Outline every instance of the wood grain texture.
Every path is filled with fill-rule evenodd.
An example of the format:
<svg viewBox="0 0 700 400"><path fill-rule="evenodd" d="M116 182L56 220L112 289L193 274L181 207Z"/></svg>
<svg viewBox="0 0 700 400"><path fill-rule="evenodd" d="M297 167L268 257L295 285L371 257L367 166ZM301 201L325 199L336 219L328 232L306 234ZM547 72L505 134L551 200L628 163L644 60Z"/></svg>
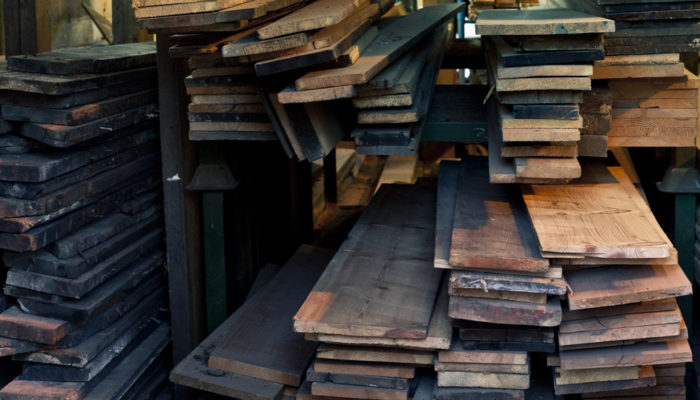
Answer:
<svg viewBox="0 0 700 400"><path fill-rule="evenodd" d="M681 63L661 65L594 65L591 79L597 80L606 79L650 78L684 77L684 65Z"/></svg>
<svg viewBox="0 0 700 400"><path fill-rule="evenodd" d="M257 30L258 36L262 39L268 39L294 33L318 29L337 24L349 15L356 9L367 2L367 0L344 0L340 1L330 0L321 0L313 3Z"/></svg>
<svg viewBox="0 0 700 400"><path fill-rule="evenodd" d="M489 184L485 162L462 162L459 167L456 183L454 218L451 239L449 266L460 268L478 268L502 271L514 270L521 271L545 271L549 269L549 262L540 255L536 236L530 223L524 206L518 195L517 190L512 187Z"/></svg>
<svg viewBox="0 0 700 400"><path fill-rule="evenodd" d="M556 297L551 297L547 304L538 304L504 300L458 297L450 297L449 316L454 319L500 324L538 326L550 327L560 325L562 313L560 302Z"/></svg>
<svg viewBox="0 0 700 400"><path fill-rule="evenodd" d="M602 166L586 169L586 173L581 180L565 186L547 185L534 185L522 187L523 197L539 240L542 252L568 253L583 255L594 255L601 258L664 258L670 256L670 247L666 237L662 235L657 223L634 197L640 195L629 192Z"/></svg>
<svg viewBox="0 0 700 400"><path fill-rule="evenodd" d="M337 334L359 336L422 339L426 337L430 318L442 273L433 267L435 224L435 191L429 188L395 185L383 185L333 259L294 318L294 327L297 332ZM414 216L409 222L404 218L409 212Z"/></svg>
<svg viewBox="0 0 700 400"><path fill-rule="evenodd" d="M216 369L297 387L316 349L316 343L305 341L303 335L293 332L289 320L298 309L313 284L331 258L332 252L303 247L290 259L282 270L255 300L248 312L239 316L238 322L218 344L209 357L209 366ZM275 315L260 310L275 310ZM269 349L264 353L260 353L259 349Z"/></svg>
<svg viewBox="0 0 700 400"><path fill-rule="evenodd" d="M634 344L634 345L601 348L594 351L588 350L580 350L560 351L559 354L562 370L614 367L666 364L692 361L692 354L687 339L667 342Z"/></svg>
<svg viewBox="0 0 700 400"><path fill-rule="evenodd" d="M571 286L571 291L568 295L570 309L574 310L634 303L642 301L648 301L686 295L692 292L691 285L681 268L677 265L612 266L608 266L585 270L565 272L567 283Z"/></svg>
<svg viewBox="0 0 700 400"><path fill-rule="evenodd" d="M515 157L514 162L516 170L516 177L528 179L562 179L567 180L581 177L581 167L576 157L561 158L525 157Z"/></svg>
<svg viewBox="0 0 700 400"><path fill-rule="evenodd" d="M585 13L566 9L544 9L542 10L485 10L480 13L476 23L476 33L482 35L549 35L596 33L614 32L614 21Z"/></svg>
<svg viewBox="0 0 700 400"><path fill-rule="evenodd" d="M429 366L433 364L434 353L429 351L422 351L403 349L392 349L377 347L340 346L325 344L321 344L316 354L316 358L322 360L331 360L361 362L378 363L388 363Z"/></svg>

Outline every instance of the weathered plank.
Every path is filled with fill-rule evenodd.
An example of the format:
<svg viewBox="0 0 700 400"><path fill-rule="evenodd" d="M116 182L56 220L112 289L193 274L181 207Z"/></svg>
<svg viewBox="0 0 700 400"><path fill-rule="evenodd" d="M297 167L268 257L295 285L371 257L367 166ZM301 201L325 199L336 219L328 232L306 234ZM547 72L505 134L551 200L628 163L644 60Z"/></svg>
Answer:
<svg viewBox="0 0 700 400"><path fill-rule="evenodd" d="M411 379L415 377L415 367L410 365L379 363L356 363L352 362L318 359L314 361L313 367L316 371L321 373L361 375L362 374L373 376L401 378L406 379Z"/></svg>
<svg viewBox="0 0 700 400"><path fill-rule="evenodd" d="M338 398L349 398L373 400L409 400L409 389L398 389L376 388L368 386L343 385L328 383L314 382L311 386L311 393L315 396L324 396Z"/></svg>
<svg viewBox="0 0 700 400"><path fill-rule="evenodd" d="M488 388L513 389L528 389L530 386L530 374L509 374L481 372L467 372L443 371L437 373L437 383L438 387L465 387Z"/></svg>
<svg viewBox="0 0 700 400"><path fill-rule="evenodd" d="M449 316L455 319L484 322L499 324L536 326L550 327L559 325L562 317L561 305L557 297L553 297L544 305L539 304L502 300L459 297L450 297Z"/></svg>
<svg viewBox="0 0 700 400"><path fill-rule="evenodd" d="M523 275L508 275L499 273L464 271L451 271L450 280L450 286L456 288L509 291L511 292L544 293L552 295L564 295L567 291L567 285L564 279L546 278Z"/></svg>
<svg viewBox="0 0 700 400"><path fill-rule="evenodd" d="M544 35L577 34L614 32L615 28L614 21L585 13L568 9L538 9L536 10L485 10L480 13L476 23L476 33L483 35Z"/></svg>
<svg viewBox="0 0 700 400"><path fill-rule="evenodd" d="M328 26L337 24L352 13L356 9L367 2L364 0L344 0L340 2L329 0L322 0L313 3L257 30L258 36L262 39L268 39L299 32L320 29Z"/></svg>
<svg viewBox="0 0 700 400"><path fill-rule="evenodd" d="M625 393L628 393L628 390L636 388L645 388L644 393L649 392L647 387L656 385L655 373L652 366L646 365L639 370L637 378L616 380L600 381L587 382L583 383L557 384L554 385L555 394L560 395L583 393L593 393L610 391L615 390L621 390ZM587 370L576 371L584 374ZM605 370L616 369L622 369L620 368L609 368ZM557 378L557 374L555 374L555 379Z"/></svg>
<svg viewBox="0 0 700 400"><path fill-rule="evenodd" d="M450 350L442 351L438 352L438 356L437 360L442 363L464 363L487 364L506 364L525 365L529 364L529 357L527 352L507 351L472 351L464 350L459 342L455 340Z"/></svg>
<svg viewBox="0 0 700 400"><path fill-rule="evenodd" d="M311 292L294 319L294 327L297 332L334 334L359 336L422 339L426 337L430 318L441 278L441 271L433 268L435 224L435 191L430 188L396 185L382 185L374 199ZM414 218L407 222L404 217L409 211ZM377 291L381 287L381 297Z"/></svg>
<svg viewBox="0 0 700 400"><path fill-rule="evenodd" d="M514 162L516 170L516 177L528 179L560 179L567 180L581 177L581 167L576 157L563 158L521 157L515 157Z"/></svg>
<svg viewBox="0 0 700 400"><path fill-rule="evenodd" d="M39 316L23 312L16 306L14 306L0 313L0 335L10 338L17 339L46 344L55 344L65 336L69 329L68 322L53 318Z"/></svg>
<svg viewBox="0 0 700 400"><path fill-rule="evenodd" d="M228 333L218 344L209 357L209 367L251 377L293 386L298 386L316 350L316 343L305 341L302 334L294 333L289 320L299 308L314 283L332 256L332 252L311 249L305 247L300 249L256 299L248 311L239 316L239 322L230 328ZM259 348L277 348L277 352L266 352L266 358L260 358ZM259 311L276 309L276 314ZM260 335L261 330L266 331L266 335Z"/></svg>
<svg viewBox="0 0 700 400"><path fill-rule="evenodd" d="M367 347L361 347L339 346L324 344L319 345L316 355L317 359L329 360L352 361L379 363L391 363L415 365L432 365L434 357L434 353L429 351L424 351L401 349L390 349Z"/></svg>
<svg viewBox="0 0 700 400"><path fill-rule="evenodd" d="M602 348L593 351L589 349L583 350L560 351L559 355L562 369L585 369L611 367L620 367L646 365L666 364L688 362L692 361L692 354L687 339L667 342L651 343L641 343L632 345Z"/></svg>

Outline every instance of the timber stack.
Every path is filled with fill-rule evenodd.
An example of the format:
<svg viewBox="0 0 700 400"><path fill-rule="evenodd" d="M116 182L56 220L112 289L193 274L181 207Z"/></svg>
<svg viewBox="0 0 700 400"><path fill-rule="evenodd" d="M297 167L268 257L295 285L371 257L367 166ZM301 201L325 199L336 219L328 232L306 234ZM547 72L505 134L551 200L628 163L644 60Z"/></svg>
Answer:
<svg viewBox="0 0 700 400"><path fill-rule="evenodd" d="M0 314L0 354L22 362L22 373L0 391L0 399L105 399L126 399L138 394L156 395L167 390L167 350L171 332L163 317L167 293L165 279L158 141L155 48L153 43L69 49L9 58L0 72L0 98L2 119L13 123L13 130L0 138L4 145L0 157L0 246L4 265L9 268L3 291L14 302Z"/></svg>
<svg viewBox="0 0 700 400"><path fill-rule="evenodd" d="M489 151L491 182L498 183L566 182L581 176L581 168L577 158L583 120L579 111L579 104L583 102L583 93L591 90L591 76L593 72L593 61L604 58L603 33L614 31L614 21L567 9L539 9L535 10L486 10L480 13L476 23L477 33L488 37L484 39L490 81L497 98L492 100L489 109Z"/></svg>
<svg viewBox="0 0 700 400"><path fill-rule="evenodd" d="M424 8L404 17L380 19L394 4L389 0L350 0L286 1L274 0L232 3L225 1L205 1L174 5L159 0L133 2L142 27L159 32L185 32L196 29L237 32L211 41L211 35L203 34L171 47L171 54L189 55L198 60L206 59L219 64L208 64L207 68L219 67L218 72L195 70L185 83L193 96L190 116L191 138L198 140L215 140L230 132L229 138L239 140L272 140L274 133L289 156L313 161L327 155L344 135L352 132L359 153L377 155L413 155L418 147L442 57L453 30L451 19L464 8L464 4L448 4ZM360 110L356 123L352 114L340 112L350 102ZM260 100L267 111L268 117L247 110L259 110ZM214 92L228 95L211 98ZM249 71L253 67L257 78Z"/></svg>
<svg viewBox="0 0 700 400"><path fill-rule="evenodd" d="M589 0L583 1L555 0L555 4L572 7L614 20L616 30L605 34L605 59L596 61L592 79L597 80L608 80L613 94L613 105L611 129L609 133L609 145L619 147L672 147L676 146L693 147L698 132L697 91L700 82L697 76L684 69L679 52L697 52L696 39L700 33L697 23L700 19L700 4L675 1L652 1L637 4L616 0Z"/></svg>

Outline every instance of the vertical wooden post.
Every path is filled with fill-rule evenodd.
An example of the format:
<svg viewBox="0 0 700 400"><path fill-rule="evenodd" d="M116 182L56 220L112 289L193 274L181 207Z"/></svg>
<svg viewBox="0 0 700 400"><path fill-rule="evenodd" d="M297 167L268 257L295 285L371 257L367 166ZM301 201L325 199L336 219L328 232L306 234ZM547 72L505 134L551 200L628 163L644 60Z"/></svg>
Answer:
<svg viewBox="0 0 700 400"><path fill-rule="evenodd" d="M34 0L3 0L3 7L4 32L5 44L5 52L6 56L35 53L37 52L36 8Z"/></svg>
<svg viewBox="0 0 700 400"><path fill-rule="evenodd" d="M181 60L173 60L168 55L169 39L167 35L157 34L157 45L161 146L167 259L172 329L173 362L177 363L185 357L203 338L205 330L203 307L203 282L201 264L201 233L199 199L199 193L185 191L185 185L190 181L196 166L196 147L187 139L186 98L184 87L185 65Z"/></svg>

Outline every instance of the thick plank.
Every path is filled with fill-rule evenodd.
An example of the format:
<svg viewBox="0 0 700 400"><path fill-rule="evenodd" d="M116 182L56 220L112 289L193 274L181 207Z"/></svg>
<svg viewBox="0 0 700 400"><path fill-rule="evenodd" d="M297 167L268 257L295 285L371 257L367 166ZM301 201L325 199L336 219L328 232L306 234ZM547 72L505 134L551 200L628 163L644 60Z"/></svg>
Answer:
<svg viewBox="0 0 700 400"><path fill-rule="evenodd" d="M17 339L46 344L55 344L65 336L69 329L68 322L53 318L38 316L22 312L17 306L13 306L8 309L0 313L0 335L10 338Z"/></svg>
<svg viewBox="0 0 700 400"><path fill-rule="evenodd" d="M450 280L450 286L454 288L459 288L506 291L515 292L538 293L544 293L552 295L563 295L567 293L567 283L562 279L521 275L507 275L500 273L461 271L451 271Z"/></svg>
<svg viewBox="0 0 700 400"><path fill-rule="evenodd" d="M583 92L577 91L525 91L523 92L506 92L497 94L501 104L562 104L583 103Z"/></svg>
<svg viewBox="0 0 700 400"><path fill-rule="evenodd" d="M450 297L449 316L455 319L484 322L499 324L536 326L550 327L559 325L562 317L561 305L557 297L553 297L544 305L539 304L502 300L459 297Z"/></svg>
<svg viewBox="0 0 700 400"><path fill-rule="evenodd" d="M562 142L551 144L526 143L520 144L511 142L507 145L504 145L501 149L501 156L509 158L520 157L575 157L579 155L579 149L580 143L574 143Z"/></svg>
<svg viewBox="0 0 700 400"><path fill-rule="evenodd" d="M566 9L539 9L537 10L485 10L480 13L476 23L476 33L482 35L544 35L577 34L615 32L614 21L585 13Z"/></svg>
<svg viewBox="0 0 700 400"><path fill-rule="evenodd" d="M338 374L336 373L325 373L316 371L312 365L306 372L306 380L310 382L326 382L338 384L368 386L393 389L405 389L409 388L410 381L405 378L382 377L367 375Z"/></svg>
<svg viewBox="0 0 700 400"><path fill-rule="evenodd" d="M532 157L528 158L522 157L516 157L514 160L516 171L516 177L530 179L573 179L581 177L581 167L576 157L570 158L546 158Z"/></svg>
<svg viewBox="0 0 700 400"><path fill-rule="evenodd" d="M523 197L539 240L542 251L584 255L593 255L603 258L664 258L670 255L668 240L659 228L656 220L650 217L643 202L634 199L640 194L626 191L623 186L603 166L590 166L581 180L569 185L533 185L522 187Z"/></svg>
<svg viewBox="0 0 700 400"><path fill-rule="evenodd" d="M563 370L560 368L555 368L555 385L567 385L597 382L603 382L638 379L640 375L640 367L635 366L631 367L620 367L604 368L581 370Z"/></svg>
<svg viewBox="0 0 700 400"><path fill-rule="evenodd" d="M352 13L358 7L365 4L367 0L344 0L341 2L330 0L322 0L313 3L257 30L258 36L262 39L268 39L299 32L320 29L328 26L337 24Z"/></svg>
<svg viewBox="0 0 700 400"><path fill-rule="evenodd" d="M247 312L239 316L239 321L218 344L209 357L209 367L251 377L293 386L298 386L316 350L316 343L305 341L303 335L293 332L289 320L299 308L314 283L332 256L332 252L302 248L287 263L281 271L256 299ZM259 350L263 348L280 350L274 352L268 351L262 359ZM269 312L260 310L275 310L275 315ZM261 330L268 333L260 336Z"/></svg>
<svg viewBox="0 0 700 400"><path fill-rule="evenodd" d="M483 324L460 324L459 332L463 348L471 350L503 350L524 351L554 353L555 349L554 336L553 330L545 328L536 328L512 326L504 326L502 327ZM465 325L468 327L461 327Z"/></svg>
<svg viewBox="0 0 700 400"><path fill-rule="evenodd" d="M488 388L513 389L528 389L530 386L530 374L510 374L477 372L467 372L443 371L437 373L437 383L438 387L465 387Z"/></svg>
<svg viewBox="0 0 700 400"><path fill-rule="evenodd" d="M649 78L684 77L684 66L681 62L673 64L665 64L659 65L655 64L649 65L598 65L594 66L591 78L596 80L609 79Z"/></svg>
<svg viewBox="0 0 700 400"><path fill-rule="evenodd" d="M478 268L502 271L514 270L519 271L547 271L550 263L540 255L536 237L523 204L519 198L517 191L513 186L489 185L487 168L481 161L459 164L458 176L454 178L457 191L453 195L456 200L451 238L449 258L449 267Z"/></svg>
<svg viewBox="0 0 700 400"><path fill-rule="evenodd" d="M529 357L527 352L507 351L474 351L464 350L459 342L455 340L450 350L438 352L438 356L437 360L441 363L464 363L487 364L504 364L525 365L529 364Z"/></svg>
<svg viewBox="0 0 700 400"><path fill-rule="evenodd" d="M358 60L351 66L322 71L311 72L296 80L295 84L298 90L316 89L326 87L363 84L367 82L443 23L465 7L461 4L446 4L423 8L386 26L380 31L379 35L362 54Z"/></svg>
<svg viewBox="0 0 700 400"><path fill-rule="evenodd" d="M410 379L414 378L415 374L415 367L407 365L396 364L368 363L357 363L351 362L316 359L313 365L315 371L322 373L337 374L364 375Z"/></svg>
<svg viewBox="0 0 700 400"><path fill-rule="evenodd" d="M475 372L492 372L499 373L522 374L530 374L530 363L524 364L491 364L472 362L473 363L457 362L443 362L435 360L434 369L438 372L442 371ZM487 349L489 352L495 349ZM511 350L514 351L523 351L521 350ZM468 349L473 351L475 349Z"/></svg>
<svg viewBox="0 0 700 400"><path fill-rule="evenodd" d="M620 367L644 365L668 364L692 361L692 354L687 339L667 342L651 343L642 343L626 346L601 348L594 351L588 350L580 350L560 351L559 355L562 369L585 369L611 367Z"/></svg>
<svg viewBox="0 0 700 400"><path fill-rule="evenodd" d="M441 387L439 388L435 388L433 396L435 400L459 400L467 398L471 400L525 400L525 391L521 390L505 389L470 388L447 388Z"/></svg>
<svg viewBox="0 0 700 400"><path fill-rule="evenodd" d="M539 118L546 119L554 118L555 119L560 119L577 120L579 117L579 107L575 103L570 105L513 105L513 114L514 118L523 119Z"/></svg>
<svg viewBox="0 0 700 400"><path fill-rule="evenodd" d="M448 296L446 288L443 287L436 302L432 314L426 337L425 339L378 338L325 334L309 334L305 335L307 340L312 340L325 343L336 344L377 346L390 348L394 347L412 349L437 350L449 348L452 337L452 324L447 314L448 304Z"/></svg>
<svg viewBox="0 0 700 400"><path fill-rule="evenodd" d="M570 309L575 310L590 308L603 307L676 297L692 293L691 285L679 265L643 265L631 267L625 266L611 266L575 271L567 271L565 275L567 283L571 286L571 291L568 295Z"/></svg>
<svg viewBox="0 0 700 400"><path fill-rule="evenodd" d="M485 291L482 289L470 289L454 288L450 287L449 292L450 296L467 297L473 297L489 299L496 299L543 304L547 303L547 294L541 293L512 292L506 291L499 291L491 290Z"/></svg>
<svg viewBox="0 0 700 400"><path fill-rule="evenodd" d="M422 339L426 337L429 321L441 278L441 272L433 268L435 224L435 191L430 188L396 185L383 185L333 259L294 318L294 327L297 332L379 337ZM414 217L407 222L404 217L409 212ZM381 287L381 294L376 290Z"/></svg>
<svg viewBox="0 0 700 400"><path fill-rule="evenodd" d="M317 359L328 360L353 361L377 363L391 363L415 365L432 365L434 357L434 352L399 349L390 349L367 347L357 347L339 346L324 344L319 345L316 355Z"/></svg>
<svg viewBox="0 0 700 400"><path fill-rule="evenodd" d="M366 386L343 385L328 383L314 382L311 386L311 393L315 396L322 396L372 400L408 400L409 396L409 389L395 389L377 388Z"/></svg>
<svg viewBox="0 0 700 400"><path fill-rule="evenodd" d="M615 390L622 390L622 393L628 393L628 390L639 388L644 388L644 394L649 393L649 386L654 386L656 382L654 371L652 366L646 365L639 370L637 378L619 380L599 381L582 383L558 384L554 384L555 394L560 395L583 393L593 393L610 391ZM588 370L581 370L580 372L585 372ZM555 374L555 379L557 378L557 374Z"/></svg>

